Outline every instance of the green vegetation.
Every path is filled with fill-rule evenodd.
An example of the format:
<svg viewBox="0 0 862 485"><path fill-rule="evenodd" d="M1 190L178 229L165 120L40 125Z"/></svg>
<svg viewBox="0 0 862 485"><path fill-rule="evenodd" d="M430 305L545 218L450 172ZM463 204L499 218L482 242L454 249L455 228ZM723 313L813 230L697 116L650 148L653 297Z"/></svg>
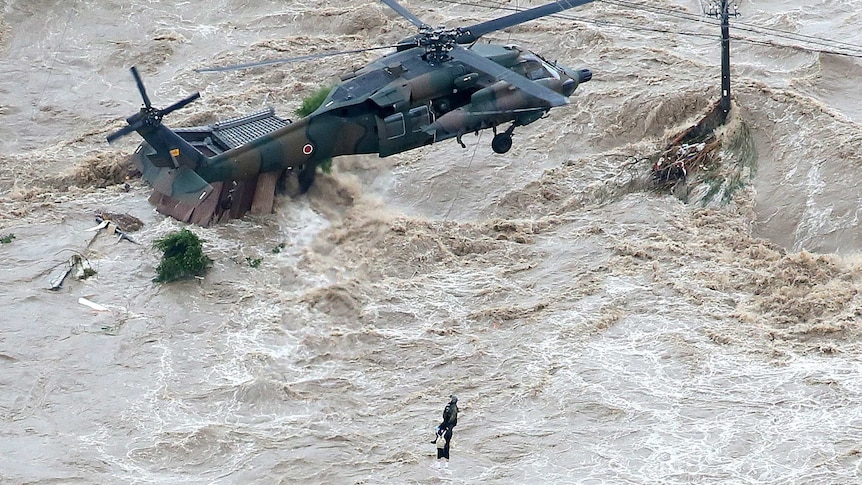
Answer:
<svg viewBox="0 0 862 485"><path fill-rule="evenodd" d="M320 107L320 106L332 90L332 86L325 86L320 88L315 92L306 98L304 100L300 108L293 113L300 117L305 117Z"/></svg>
<svg viewBox="0 0 862 485"><path fill-rule="evenodd" d="M256 258L246 257L247 262L251 268L257 268L261 265L263 258Z"/></svg>
<svg viewBox="0 0 862 485"><path fill-rule="evenodd" d="M750 183L757 169L758 152L752 135L748 126L745 122L740 122L739 126L730 134L730 139L724 144L725 148L722 158L724 163L716 166L702 177L702 182L708 185L708 190L701 200L701 205L705 207L714 200L722 205L728 205L732 200L734 195Z"/></svg>
<svg viewBox="0 0 862 485"><path fill-rule="evenodd" d="M700 182L707 184L708 190L701 200L701 206L706 207L708 203L712 201L719 192L725 186L726 178L720 174L718 169L713 169L713 170L705 174Z"/></svg>
<svg viewBox="0 0 862 485"><path fill-rule="evenodd" d="M193 276L201 276L205 274L208 267L212 264L212 260L202 253L202 240L185 228L179 231L168 234L164 237L154 241L153 246L164 253L161 262L157 268L157 277L152 280L158 283L170 282Z"/></svg>
<svg viewBox="0 0 862 485"><path fill-rule="evenodd" d="M284 248L285 247L285 243L283 242L281 243L280 243L270 251L274 254L277 254L281 252Z"/></svg>
<svg viewBox="0 0 862 485"><path fill-rule="evenodd" d="M3 236L0 236L0 243L5 244L11 243L14 238L15 240L15 235L11 233Z"/></svg>

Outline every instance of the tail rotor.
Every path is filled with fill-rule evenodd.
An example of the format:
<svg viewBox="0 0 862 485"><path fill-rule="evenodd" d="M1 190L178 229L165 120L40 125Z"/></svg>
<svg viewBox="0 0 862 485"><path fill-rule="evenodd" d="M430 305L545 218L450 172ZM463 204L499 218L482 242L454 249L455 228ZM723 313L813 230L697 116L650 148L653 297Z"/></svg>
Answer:
<svg viewBox="0 0 862 485"><path fill-rule="evenodd" d="M159 126L163 117L168 114L184 107L199 98L201 93L197 92L163 109L154 108L147 93L141 77L137 69L133 66L130 70L136 82L139 91L143 100L144 105L139 112L131 116L126 119L128 125L109 135L106 140L110 143L133 132L149 127L154 128Z"/></svg>

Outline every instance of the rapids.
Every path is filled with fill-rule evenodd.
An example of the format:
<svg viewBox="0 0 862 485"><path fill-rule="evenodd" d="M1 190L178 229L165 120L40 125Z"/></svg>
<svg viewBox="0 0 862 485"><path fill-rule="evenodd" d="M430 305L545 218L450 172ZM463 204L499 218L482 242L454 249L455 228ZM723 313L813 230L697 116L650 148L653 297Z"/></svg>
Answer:
<svg viewBox="0 0 862 485"><path fill-rule="evenodd" d="M302 197L280 199L276 213L194 230L215 264L206 277L167 285L152 284L159 258L152 241L183 226L152 211L147 184L127 177L126 159L140 140L133 135L110 147L105 141L141 103L128 67L138 65L155 105L164 107L199 89L203 99L167 117L169 126L199 125L272 106L286 117L320 84L373 59L374 53L218 74L196 74L194 68L393 43L412 33L412 26L382 4L367 0L306 2L55 0L3 0L0 23L0 235L16 236L0 246L0 329L0 483L500 483L787 483L830 484L862 481L862 341L860 337L860 244L862 108L860 9L857 0L740 2L742 17L732 20L733 109L723 161L742 183L722 185L723 198L687 200L649 187L646 165L628 163L657 152L668 137L696 121L719 96L719 29L694 0L664 0L643 5L605 0L482 39L528 46L546 57L595 72L565 107L516 132L513 150L502 157L490 151L490 132L466 137L467 150L450 141L387 158L345 156ZM403 0L403 4L431 25L472 24L542 2L455 2ZM434 467L433 431L452 392L462 406L448 470ZM87 230L100 210L129 213L145 221L133 244ZM70 255L85 254L98 274L49 292L48 282ZM828 39L853 56L799 49L813 45L757 27ZM109 308L100 313L78 303L82 296Z"/></svg>

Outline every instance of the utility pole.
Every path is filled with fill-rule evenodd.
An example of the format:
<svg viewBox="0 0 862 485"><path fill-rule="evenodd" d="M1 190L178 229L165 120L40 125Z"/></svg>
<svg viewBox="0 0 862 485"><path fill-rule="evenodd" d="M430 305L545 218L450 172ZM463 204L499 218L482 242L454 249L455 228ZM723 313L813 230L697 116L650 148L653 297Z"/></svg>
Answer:
<svg viewBox="0 0 862 485"><path fill-rule="evenodd" d="M738 16L737 5L733 4L733 14L729 10L730 6L728 0L718 0L707 9L704 14L714 17L719 17L721 22L722 50L722 71L721 94L720 107L725 115L729 112L731 105L730 66L730 53L729 16Z"/></svg>

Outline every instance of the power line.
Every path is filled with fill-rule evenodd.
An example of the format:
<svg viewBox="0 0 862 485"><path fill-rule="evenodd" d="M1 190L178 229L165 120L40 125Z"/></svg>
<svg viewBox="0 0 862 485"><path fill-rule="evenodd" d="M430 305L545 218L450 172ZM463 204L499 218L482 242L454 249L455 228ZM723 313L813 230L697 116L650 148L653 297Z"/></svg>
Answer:
<svg viewBox="0 0 862 485"><path fill-rule="evenodd" d="M814 43L830 44L840 46L854 50L862 50L862 46L858 44L849 43L832 39L826 39L806 34L796 33L768 27L759 26L743 22L736 21L734 24L734 29L740 29L740 26L745 27L748 29L754 29L763 31L784 37L792 37Z"/></svg>
<svg viewBox="0 0 862 485"><path fill-rule="evenodd" d="M834 50L841 49L848 49L862 54L862 45L849 43L832 39L827 39L811 35L797 33L769 27L760 26L744 22L736 21L732 24L734 29L748 32L773 36L790 40L824 46ZM699 16L669 10L665 8L620 0L596 0L604 3L645 10L662 15L716 25L718 23ZM809 50L820 52L817 48ZM773 44L778 46L782 44Z"/></svg>
<svg viewBox="0 0 862 485"><path fill-rule="evenodd" d="M713 35L704 33L675 31L655 27L631 26L607 20L589 19L570 14L557 13L550 16L555 18L603 26L612 26L632 30L662 33L675 33L683 35L707 38L713 38ZM438 2L476 7L490 9L496 9L510 11L518 11L520 9L506 5L498 1L491 0L487 0L483 3L477 3L481 0L471 2L467 1L451 0L437 0ZM687 20L702 21L702 22L713 23L698 17L681 17Z"/></svg>
<svg viewBox="0 0 862 485"><path fill-rule="evenodd" d="M856 54L825 49L815 49L797 45L777 43L769 40L761 40L731 35L732 40L741 42L775 48L782 48L805 52L828 54L839 56L857 58L862 58L862 53Z"/></svg>
<svg viewBox="0 0 862 485"><path fill-rule="evenodd" d="M766 35L768 34L777 37L799 42L805 42L811 44L818 45L832 49L841 49L857 51L862 55L862 46L852 44L814 37L814 36L772 30L757 26L737 22L733 24L734 30ZM818 49L810 49L815 51Z"/></svg>
<svg viewBox="0 0 862 485"><path fill-rule="evenodd" d="M862 56L862 45L855 44L803 34L737 21L734 21L733 26L734 30L764 35L770 35L788 40L799 42L804 42L829 48L831 50L815 49L809 49L799 46L780 44L774 42L751 39L733 36L732 38L774 47L785 47L802 50L858 57ZM683 13L671 11L662 7L648 6L623 0L596 0L604 3L643 9L662 15L711 24L711 25L719 25L715 22L701 17ZM840 49L855 51L858 53L843 53Z"/></svg>
<svg viewBox="0 0 862 485"><path fill-rule="evenodd" d="M731 35L732 39L743 42L777 48L787 48L801 51L830 54L849 57L862 58L862 45L855 44L785 31L778 29L741 22L734 22L733 29L761 35L769 35L787 40L822 46L826 48L813 48L796 45L778 43L770 40L763 40ZM635 8L657 14L689 21L705 23L710 25L719 26L717 22L696 15L673 11L665 8L620 0L595 0L608 4L629 8ZM591 24L613 26L631 30L673 34L709 38L715 37L711 34L678 31L640 26L631 26L609 21L588 19L570 14L554 14L552 17ZM457 4L483 8L516 11L520 9L492 0L478 1L436 0L442 3Z"/></svg>

